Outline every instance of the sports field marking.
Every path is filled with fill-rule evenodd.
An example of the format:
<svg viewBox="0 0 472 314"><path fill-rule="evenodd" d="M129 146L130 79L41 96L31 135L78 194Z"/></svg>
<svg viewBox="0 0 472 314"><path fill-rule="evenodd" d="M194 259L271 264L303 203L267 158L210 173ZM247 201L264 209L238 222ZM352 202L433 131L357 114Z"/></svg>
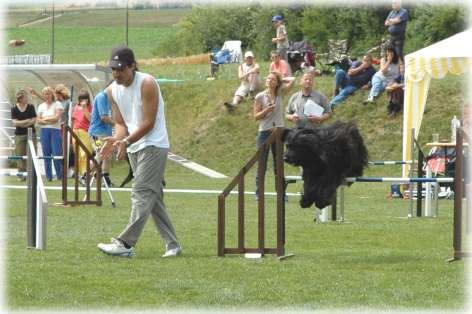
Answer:
<svg viewBox="0 0 472 314"><path fill-rule="evenodd" d="M164 193L176 193L199 194L219 194L223 191L219 190L214 190L192 189L164 189ZM20 185L0 185L0 189L26 189L26 186ZM110 191L123 192L131 192L131 188L110 188ZM45 187L46 190L62 190L62 187L56 186ZM275 196L277 192L266 192L263 194L270 196ZM289 196L299 196L301 193L285 193ZM245 191L245 195L254 195L254 191ZM85 191L85 187L79 187L79 190ZM231 194L238 194L238 191L232 191ZM68 187L68 190L74 190L74 187Z"/></svg>

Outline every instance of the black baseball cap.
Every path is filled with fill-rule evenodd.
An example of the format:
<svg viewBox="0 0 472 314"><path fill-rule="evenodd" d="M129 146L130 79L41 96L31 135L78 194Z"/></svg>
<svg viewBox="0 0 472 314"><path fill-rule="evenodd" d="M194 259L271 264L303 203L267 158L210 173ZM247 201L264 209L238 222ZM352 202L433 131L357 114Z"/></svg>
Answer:
<svg viewBox="0 0 472 314"><path fill-rule="evenodd" d="M127 66L131 65L136 62L135 59L134 54L132 49L126 46L118 46L114 48L113 47L111 54L110 60L109 63L109 67L121 70L125 68Z"/></svg>

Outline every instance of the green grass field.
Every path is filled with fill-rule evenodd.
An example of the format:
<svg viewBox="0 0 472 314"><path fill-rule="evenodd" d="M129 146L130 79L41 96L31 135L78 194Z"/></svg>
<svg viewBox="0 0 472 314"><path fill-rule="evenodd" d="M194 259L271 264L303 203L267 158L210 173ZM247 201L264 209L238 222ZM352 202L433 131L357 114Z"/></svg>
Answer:
<svg viewBox="0 0 472 314"><path fill-rule="evenodd" d="M346 190L346 222L313 223L313 209L300 209L297 196L290 196L286 211L286 250L296 256L281 262L271 255L255 262L240 256L216 257L217 194L193 194L165 193L165 200L183 246L184 256L172 260L162 259L164 247L150 220L139 240L134 258L113 258L99 252L96 245L119 233L128 221L130 206L130 192L113 192L118 208L112 208L106 194L103 194L104 207L87 206L67 208L53 205L61 200L59 192L48 190L48 249L42 252L26 249L26 190L2 190L7 228L6 265L6 302L10 310L104 310L209 309L318 310L322 309L395 310L455 311L465 308L467 292L465 262L445 263L452 255L452 200L439 201L439 217L407 220L408 200L386 199L391 187L387 184L357 184ZM252 117L252 102L246 101L231 115L221 104L231 98L238 83L235 65L222 66L218 80L207 81L208 65L146 66L141 69L158 77L185 79L184 83L160 85L166 104L166 115L172 151L229 176L221 180L210 179L170 162L166 168L167 189L207 189L221 191L254 153L257 126ZM57 21L57 31L63 40L57 42L58 62L103 62L108 56L111 46L120 42L124 32L119 24L107 24L118 19L120 11L86 13ZM402 118L387 119L385 95L374 104L362 105L365 94L358 92L336 110L334 120L355 120L363 136L372 160L401 160ZM449 76L445 79L432 82L419 140L422 146L437 132L443 140L450 136L449 124L453 114L459 115L465 100L464 76ZM138 58L148 58L157 43L148 40L173 31L179 12L174 12L174 21L154 27L152 13L142 12L131 32L131 44ZM18 29L12 23L5 33L7 40L24 33L31 41L19 53L47 53L48 30L44 25ZM247 244L256 246L257 222L256 203L252 195L246 195ZM268 196L266 206L267 210L266 235L269 246L275 242L275 198ZM236 243L235 230L236 196L231 196L227 204L228 244ZM371 167L364 176L400 176L401 167ZM333 77L316 78L316 89L331 98ZM111 179L117 184L127 173L126 163L114 162ZM246 191L254 191L254 169L246 179ZM273 192L273 175L268 170L266 189ZM287 191L295 193L301 190L301 184L292 184ZM299 169L286 165L285 174L297 174ZM14 178L5 178L3 184L18 184ZM94 20L107 21L104 25L90 25ZM268 63L262 62L263 75L267 74ZM12 20L26 20L30 18L13 15ZM88 21L82 28L79 21Z"/></svg>

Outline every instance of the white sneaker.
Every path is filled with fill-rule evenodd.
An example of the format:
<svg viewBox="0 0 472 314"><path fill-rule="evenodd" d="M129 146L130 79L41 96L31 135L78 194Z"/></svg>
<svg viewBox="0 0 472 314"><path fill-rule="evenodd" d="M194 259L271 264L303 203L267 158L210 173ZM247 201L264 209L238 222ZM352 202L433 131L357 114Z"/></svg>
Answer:
<svg viewBox="0 0 472 314"><path fill-rule="evenodd" d="M165 253L162 257L173 257L178 256L182 254L182 250L181 246L179 246L175 247L177 248L167 249Z"/></svg>
<svg viewBox="0 0 472 314"><path fill-rule="evenodd" d="M130 257L134 255L134 253L133 248L131 248L127 249L121 241L117 239L113 238L111 238L111 244L107 244L99 243L97 246L99 250L106 254L114 256Z"/></svg>

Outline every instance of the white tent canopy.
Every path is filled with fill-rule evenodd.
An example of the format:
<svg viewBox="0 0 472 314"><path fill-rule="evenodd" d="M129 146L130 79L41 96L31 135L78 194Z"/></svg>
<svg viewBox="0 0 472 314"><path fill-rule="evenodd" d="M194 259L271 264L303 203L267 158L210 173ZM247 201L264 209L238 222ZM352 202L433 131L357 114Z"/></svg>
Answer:
<svg viewBox="0 0 472 314"><path fill-rule="evenodd" d="M417 137L421 124L426 102L431 78L442 79L447 73L460 74L470 72L472 64L472 51L469 46L472 41L472 30L470 29L463 32L459 33L444 40L405 56L405 89L404 108L403 131L403 160L407 160L411 159L411 129L415 128L415 138ZM408 166L403 166L403 176L407 176Z"/></svg>

